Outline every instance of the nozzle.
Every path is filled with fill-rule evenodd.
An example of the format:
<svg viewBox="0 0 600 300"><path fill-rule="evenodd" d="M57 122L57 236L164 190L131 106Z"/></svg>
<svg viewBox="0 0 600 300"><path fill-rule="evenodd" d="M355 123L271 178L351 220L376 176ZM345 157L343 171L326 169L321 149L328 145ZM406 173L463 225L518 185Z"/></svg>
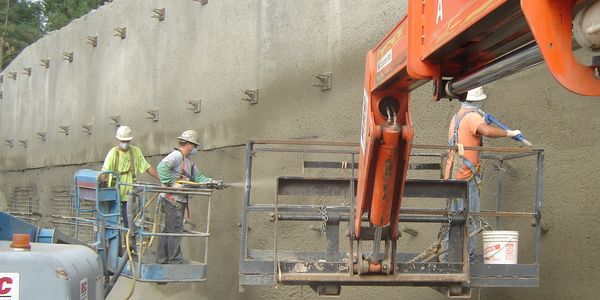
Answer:
<svg viewBox="0 0 600 300"><path fill-rule="evenodd" d="M210 187L214 189L218 189L221 190L229 187L228 183L227 185L223 180L214 180L210 183Z"/></svg>
<svg viewBox="0 0 600 300"><path fill-rule="evenodd" d="M526 146L531 147L533 144L527 140L525 139L522 140L522 141Z"/></svg>

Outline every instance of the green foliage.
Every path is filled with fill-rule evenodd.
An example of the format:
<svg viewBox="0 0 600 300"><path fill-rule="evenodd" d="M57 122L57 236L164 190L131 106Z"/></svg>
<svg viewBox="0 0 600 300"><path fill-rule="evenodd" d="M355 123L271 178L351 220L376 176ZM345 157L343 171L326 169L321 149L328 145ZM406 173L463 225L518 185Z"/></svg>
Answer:
<svg viewBox="0 0 600 300"><path fill-rule="evenodd" d="M43 4L39 2L20 1L14 0L0 0L0 61L3 68L24 48L35 41L43 35Z"/></svg>
<svg viewBox="0 0 600 300"><path fill-rule="evenodd" d="M47 32L59 29L68 24L72 20L78 18L99 6L103 2L100 0L44 0L44 13L46 17L46 28Z"/></svg>
<svg viewBox="0 0 600 300"><path fill-rule="evenodd" d="M104 0L39 0L35 1L29 0L0 0L0 64L3 69L26 47L48 32L60 29L76 18L78 18L101 5Z"/></svg>

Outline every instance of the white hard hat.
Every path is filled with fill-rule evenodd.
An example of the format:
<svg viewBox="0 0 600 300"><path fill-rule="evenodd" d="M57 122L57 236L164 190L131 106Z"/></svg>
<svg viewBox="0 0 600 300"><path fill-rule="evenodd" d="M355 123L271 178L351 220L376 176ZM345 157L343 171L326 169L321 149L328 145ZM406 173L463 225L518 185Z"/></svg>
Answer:
<svg viewBox="0 0 600 300"><path fill-rule="evenodd" d="M193 130L187 130L183 132L178 138L180 140L186 141L192 143L196 145L199 145L199 137L197 132Z"/></svg>
<svg viewBox="0 0 600 300"><path fill-rule="evenodd" d="M479 101L483 100L487 98L486 94L484 92L482 87L478 87L468 91L466 99L466 101Z"/></svg>
<svg viewBox="0 0 600 300"><path fill-rule="evenodd" d="M116 133L116 139L122 141L130 141L133 139L131 127L124 125L123 126L119 126Z"/></svg>

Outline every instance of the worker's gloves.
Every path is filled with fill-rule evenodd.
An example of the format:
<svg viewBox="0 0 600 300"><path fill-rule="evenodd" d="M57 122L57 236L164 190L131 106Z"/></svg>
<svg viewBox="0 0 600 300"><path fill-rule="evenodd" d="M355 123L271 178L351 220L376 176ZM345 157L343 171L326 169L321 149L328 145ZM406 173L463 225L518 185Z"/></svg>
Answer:
<svg viewBox="0 0 600 300"><path fill-rule="evenodd" d="M511 138L516 136L522 134L520 130L507 130L507 137Z"/></svg>
<svg viewBox="0 0 600 300"><path fill-rule="evenodd" d="M183 188L183 185L175 182L176 183L174 183L169 187L174 188L178 189Z"/></svg>

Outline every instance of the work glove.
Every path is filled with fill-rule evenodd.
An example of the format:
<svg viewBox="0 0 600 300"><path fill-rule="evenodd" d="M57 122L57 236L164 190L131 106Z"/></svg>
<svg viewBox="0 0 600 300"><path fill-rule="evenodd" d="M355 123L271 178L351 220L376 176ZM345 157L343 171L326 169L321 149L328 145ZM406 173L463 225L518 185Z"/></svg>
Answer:
<svg viewBox="0 0 600 300"><path fill-rule="evenodd" d="M507 137L511 138L516 136L522 134L520 130L507 130Z"/></svg>
<svg viewBox="0 0 600 300"><path fill-rule="evenodd" d="M183 188L183 185L176 182L174 183L169 187L174 188L178 189Z"/></svg>

